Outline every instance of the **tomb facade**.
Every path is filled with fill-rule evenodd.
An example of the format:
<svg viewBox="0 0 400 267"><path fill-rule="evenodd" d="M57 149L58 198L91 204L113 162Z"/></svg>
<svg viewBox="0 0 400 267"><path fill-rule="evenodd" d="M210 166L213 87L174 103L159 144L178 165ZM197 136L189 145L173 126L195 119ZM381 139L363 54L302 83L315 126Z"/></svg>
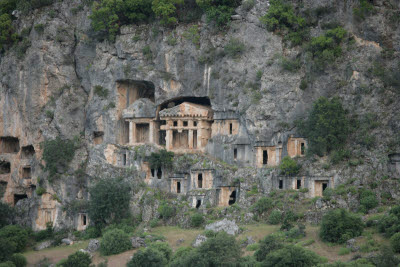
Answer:
<svg viewBox="0 0 400 267"><path fill-rule="evenodd" d="M237 200L238 196L238 191L236 187L228 186L220 186L219 189L218 206L222 206L221 207L225 206L229 206L235 204Z"/></svg>
<svg viewBox="0 0 400 267"><path fill-rule="evenodd" d="M275 146L268 145L268 143L266 142L258 142L255 147L256 153L256 165L258 168L267 167L272 167L277 166L280 164L282 156L282 144L279 144Z"/></svg>
<svg viewBox="0 0 400 267"><path fill-rule="evenodd" d="M297 156L301 157L306 155L305 154L307 146L306 140L303 138L297 137L293 137L293 135L292 135L288 138L287 147L287 152L290 157L293 158Z"/></svg>

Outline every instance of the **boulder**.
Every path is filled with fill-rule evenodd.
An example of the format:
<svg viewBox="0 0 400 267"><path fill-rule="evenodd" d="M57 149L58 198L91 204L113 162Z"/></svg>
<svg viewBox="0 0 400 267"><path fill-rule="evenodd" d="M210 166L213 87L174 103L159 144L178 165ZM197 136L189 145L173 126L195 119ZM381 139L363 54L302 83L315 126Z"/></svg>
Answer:
<svg viewBox="0 0 400 267"><path fill-rule="evenodd" d="M61 240L61 243L68 245L72 245L74 243L71 239L65 238Z"/></svg>
<svg viewBox="0 0 400 267"><path fill-rule="evenodd" d="M353 239L350 239L346 241L346 247L350 249L351 249L352 252L355 252L359 250L360 248L360 247L356 245L356 241L353 237Z"/></svg>
<svg viewBox="0 0 400 267"><path fill-rule="evenodd" d="M192 246L196 248L200 246L201 244L207 240L207 237L203 235L201 235L199 234L196 238L192 245Z"/></svg>
<svg viewBox="0 0 400 267"><path fill-rule="evenodd" d="M181 245L185 240L183 239L178 239L176 243L177 246Z"/></svg>
<svg viewBox="0 0 400 267"><path fill-rule="evenodd" d="M231 18L233 20L241 20L242 18L242 16L238 15L232 15Z"/></svg>
<svg viewBox="0 0 400 267"><path fill-rule="evenodd" d="M88 246L87 250L92 253L93 252L97 251L100 247L100 241L96 239L91 239Z"/></svg>
<svg viewBox="0 0 400 267"><path fill-rule="evenodd" d="M145 239L138 237L131 237L131 243L133 248L146 247Z"/></svg>
<svg viewBox="0 0 400 267"><path fill-rule="evenodd" d="M226 233L231 235L235 235L239 233L239 228L235 222L236 221L232 221L225 219L224 220L213 223L212 224L206 225L205 229L207 230L211 230L215 232L225 231Z"/></svg>
<svg viewBox="0 0 400 267"><path fill-rule="evenodd" d="M38 244L34 247L34 250L38 251L41 250L48 248L52 245L54 241L52 240L46 240L48 241L44 241Z"/></svg>

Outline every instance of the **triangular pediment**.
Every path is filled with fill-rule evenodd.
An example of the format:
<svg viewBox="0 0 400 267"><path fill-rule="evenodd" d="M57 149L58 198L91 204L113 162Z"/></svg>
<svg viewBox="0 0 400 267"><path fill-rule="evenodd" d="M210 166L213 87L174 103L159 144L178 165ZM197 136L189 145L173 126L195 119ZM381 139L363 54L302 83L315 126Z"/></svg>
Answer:
<svg viewBox="0 0 400 267"><path fill-rule="evenodd" d="M212 118L213 114L212 109L209 107L201 105L188 102L185 102L181 104L171 108L165 109L159 112L160 116L161 117L201 117Z"/></svg>

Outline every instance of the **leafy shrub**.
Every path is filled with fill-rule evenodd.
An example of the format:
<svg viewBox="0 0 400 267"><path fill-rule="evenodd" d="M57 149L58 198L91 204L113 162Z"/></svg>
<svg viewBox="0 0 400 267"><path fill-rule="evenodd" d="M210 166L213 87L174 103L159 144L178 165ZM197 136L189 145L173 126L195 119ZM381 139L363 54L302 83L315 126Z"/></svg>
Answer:
<svg viewBox="0 0 400 267"><path fill-rule="evenodd" d="M174 207L170 206L167 202L162 202L158 209L158 211L161 217L162 218L166 220L170 218L174 215L175 211Z"/></svg>
<svg viewBox="0 0 400 267"><path fill-rule="evenodd" d="M9 206L9 205L0 201L0 229L5 226L11 224L12 218L13 220L14 214L15 212L13 207Z"/></svg>
<svg viewBox="0 0 400 267"><path fill-rule="evenodd" d="M39 185L35 191L38 196L40 196L44 194L45 192L46 194L46 189L40 186Z"/></svg>
<svg viewBox="0 0 400 267"><path fill-rule="evenodd" d="M272 252L268 254L263 262L262 266L272 266L270 267L277 266L314 266L321 262L321 260L319 256L313 252L305 249L299 246L291 245L287 245L287 246Z"/></svg>
<svg viewBox="0 0 400 267"><path fill-rule="evenodd" d="M203 215L199 213L196 213L191 216L191 225L192 227L196 227L196 228L201 226L203 224L204 220Z"/></svg>
<svg viewBox="0 0 400 267"><path fill-rule="evenodd" d="M109 231L104 234L100 244L100 251L102 255L109 255L118 254L130 249L132 246L129 237L126 233L119 229L115 229Z"/></svg>
<svg viewBox="0 0 400 267"><path fill-rule="evenodd" d="M151 49L149 45L147 45L143 47L142 52L146 60L151 60L153 58L153 54Z"/></svg>
<svg viewBox="0 0 400 267"><path fill-rule="evenodd" d="M289 156L285 156L282 160L281 164L279 166L280 169L282 174L292 176L298 174L301 168L301 166L294 160L290 157Z"/></svg>
<svg viewBox="0 0 400 267"><path fill-rule="evenodd" d="M366 212L378 206L379 202L376 196L372 191L368 190L362 190L360 193L360 201L361 209Z"/></svg>
<svg viewBox="0 0 400 267"><path fill-rule="evenodd" d="M395 234L395 233L400 232L400 206L394 206L389 212L389 214L381 219L378 224L378 228L380 232L384 233L384 235L388 238L389 238Z"/></svg>
<svg viewBox="0 0 400 267"><path fill-rule="evenodd" d="M89 267L91 263L91 257L89 253L81 252L82 251L78 251L73 254L69 255L67 259L60 264L60 267Z"/></svg>
<svg viewBox="0 0 400 267"><path fill-rule="evenodd" d="M330 160L332 164L337 164L342 161L346 159L349 159L351 155L350 156L350 151L345 149L340 149L332 151L330 156Z"/></svg>
<svg viewBox="0 0 400 267"><path fill-rule="evenodd" d="M320 235L321 239L327 242L338 243L343 243L352 238L361 235L364 227L364 225L360 217L349 212L343 209L336 209L328 212L322 219L320 230Z"/></svg>
<svg viewBox="0 0 400 267"><path fill-rule="evenodd" d="M42 33L44 32L45 25L43 24L36 24L34 27L35 31L41 34Z"/></svg>
<svg viewBox="0 0 400 267"><path fill-rule="evenodd" d="M89 191L91 196L89 202L88 208L89 216L94 223L98 225L105 225L112 222L118 222L122 219L126 218L129 214L129 202L131 197L130 192L130 186L125 182L120 179L108 178L110 179L103 179L96 183Z"/></svg>
<svg viewBox="0 0 400 267"><path fill-rule="evenodd" d="M157 219L153 219L151 220L150 220L149 224L151 228L154 228L158 226L159 222L159 220Z"/></svg>
<svg viewBox="0 0 400 267"><path fill-rule="evenodd" d="M88 226L84 232L83 231L82 239L86 240L89 239L97 238L101 236L101 231L99 227L92 226Z"/></svg>
<svg viewBox="0 0 400 267"><path fill-rule="evenodd" d="M16 252L16 244L14 243L9 243L8 239L4 238L0 238L0 262L8 260L11 255L15 252Z"/></svg>
<svg viewBox="0 0 400 267"><path fill-rule="evenodd" d="M335 97L330 100L324 97L321 97L314 103L306 121L298 123L301 133L309 140L309 151L321 156L332 151L342 147L346 140L349 133L349 121L346 114L339 99Z"/></svg>
<svg viewBox="0 0 400 267"><path fill-rule="evenodd" d="M14 31L12 24L11 16L8 14L1 14L0 17L0 50L5 48L8 46L12 45L17 39L17 35Z"/></svg>
<svg viewBox="0 0 400 267"><path fill-rule="evenodd" d="M159 168L171 166L173 162L174 154L173 152L170 152L164 149L157 152L153 152L147 160L149 163L151 168L154 169L159 169Z"/></svg>
<svg viewBox="0 0 400 267"><path fill-rule="evenodd" d="M351 251L351 249L345 247L341 247L339 250L338 255L346 255L350 253Z"/></svg>
<svg viewBox="0 0 400 267"><path fill-rule="evenodd" d="M270 210L273 206L273 202L271 198L266 197L262 197L254 204L253 209L255 211L259 214L261 214Z"/></svg>
<svg viewBox="0 0 400 267"><path fill-rule="evenodd" d="M168 243L162 242L153 242L155 243L151 243L149 247L153 249L157 250L163 253L164 256L167 260L168 261L171 259L173 251L172 250Z"/></svg>
<svg viewBox="0 0 400 267"><path fill-rule="evenodd" d="M145 249L141 249L136 253L133 256L131 260L127 263L127 267L140 267L144 266L153 267L162 267L167 265L167 260L162 252L158 250L151 248L147 248Z"/></svg>
<svg viewBox="0 0 400 267"><path fill-rule="evenodd" d="M277 210L273 210L270 214L268 218L268 222L271 224L275 225L280 223L282 219L282 214L281 212Z"/></svg>
<svg viewBox="0 0 400 267"><path fill-rule="evenodd" d="M373 13L374 13L375 10L373 5L371 4L369 0L359 0L360 3L358 7L353 8L353 13L356 18L360 20L364 20L366 17L367 16Z"/></svg>
<svg viewBox="0 0 400 267"><path fill-rule="evenodd" d="M25 247L28 239L28 235L27 231L20 226L16 225L9 225L0 229L0 239L6 240L7 242L5 243L11 244L11 243L15 245L15 252L21 252Z"/></svg>
<svg viewBox="0 0 400 267"><path fill-rule="evenodd" d="M269 235L259 242L259 249L255 252L254 257L255 255L256 260L260 262L265 260L266 256L273 251L279 249L283 248L283 244L282 242L277 236L273 235Z"/></svg>
<svg viewBox="0 0 400 267"><path fill-rule="evenodd" d="M262 16L260 19L261 23L265 24L270 31L274 31L278 29L286 30L284 29L297 30L303 28L306 24L305 19L296 15L292 6L280 0L270 0L270 6L266 15Z"/></svg>
<svg viewBox="0 0 400 267"><path fill-rule="evenodd" d="M293 72L295 72L299 70L301 66L300 60L299 58L295 59L285 58L287 57L281 57L280 64L282 69L286 71Z"/></svg>
<svg viewBox="0 0 400 267"><path fill-rule="evenodd" d="M25 267L27 264L27 260L22 254L18 253L14 254L13 254L10 259L15 265L17 267Z"/></svg>
<svg viewBox="0 0 400 267"><path fill-rule="evenodd" d="M390 239L390 242L393 249L396 253L399 253L400 251L400 233L398 233L394 234Z"/></svg>
<svg viewBox="0 0 400 267"><path fill-rule="evenodd" d="M218 0L214 1L204 0L196 0L196 2L205 12L207 16L207 22L214 22L218 28L222 28L228 24L231 20L231 16L234 12L234 9L241 4L241 0Z"/></svg>
<svg viewBox="0 0 400 267"><path fill-rule="evenodd" d="M62 173L67 169L68 165L74 157L76 149L78 149L79 145L79 141L77 139L71 140L64 140L59 137L55 139L51 140L47 140L42 143L41 146L43 150L43 155L42 157L46 164L45 167L45 171L49 171L50 179L54 178L58 173Z"/></svg>
<svg viewBox="0 0 400 267"><path fill-rule="evenodd" d="M224 50L225 54L230 57L236 59L240 58L242 54L243 54L245 50L245 46L244 43L237 39L233 38L229 40L229 42L225 45Z"/></svg>
<svg viewBox="0 0 400 267"><path fill-rule="evenodd" d="M192 25L188 30L183 33L183 37L184 37L189 40L198 48L200 47L200 36L199 29L198 25Z"/></svg>
<svg viewBox="0 0 400 267"><path fill-rule="evenodd" d="M178 21L176 17L174 16L176 12L176 5L179 4L184 4L184 0L153 0L152 3L152 9L156 16L161 18L161 23L164 25L172 25L177 23Z"/></svg>
<svg viewBox="0 0 400 267"><path fill-rule="evenodd" d="M259 244L257 243L252 243L254 244L249 244L246 248L247 251L255 251L259 249Z"/></svg>
<svg viewBox="0 0 400 267"><path fill-rule="evenodd" d="M0 263L0 267L16 267L14 263L11 261L8 261Z"/></svg>

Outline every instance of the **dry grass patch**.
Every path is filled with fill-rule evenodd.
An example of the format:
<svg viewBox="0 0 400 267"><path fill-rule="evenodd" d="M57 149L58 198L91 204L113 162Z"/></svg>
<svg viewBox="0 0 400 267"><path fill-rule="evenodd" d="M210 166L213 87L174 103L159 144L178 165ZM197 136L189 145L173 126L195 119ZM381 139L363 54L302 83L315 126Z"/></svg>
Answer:
<svg viewBox="0 0 400 267"><path fill-rule="evenodd" d="M184 229L174 226L160 226L162 227L157 227L152 229L151 233L164 236L171 247L175 250L180 247L185 246L190 247L193 242L198 234L200 234L205 230L201 229ZM185 240L184 241L184 242L178 245L178 240L180 240L181 239Z"/></svg>

